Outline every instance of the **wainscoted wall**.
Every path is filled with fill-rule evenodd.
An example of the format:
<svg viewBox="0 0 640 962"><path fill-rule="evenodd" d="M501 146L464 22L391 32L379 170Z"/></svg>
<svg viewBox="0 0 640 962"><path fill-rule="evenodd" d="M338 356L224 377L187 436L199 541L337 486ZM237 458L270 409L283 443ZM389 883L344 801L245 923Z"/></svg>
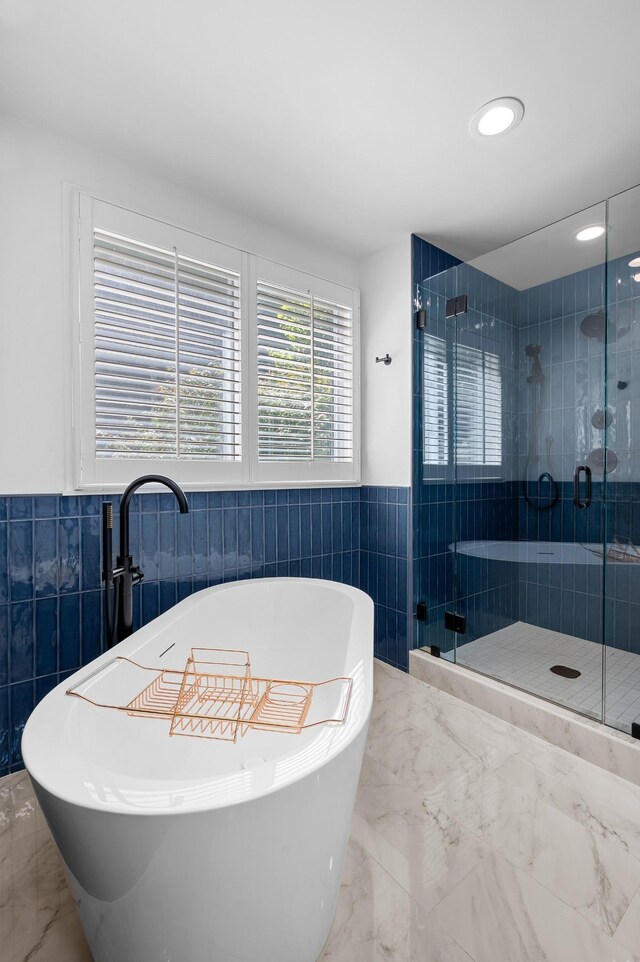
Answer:
<svg viewBox="0 0 640 962"><path fill-rule="evenodd" d="M370 589L376 601L376 654L406 668L407 659L407 534L409 503L408 488L337 488L201 493L189 494L190 514L180 516L172 494L139 494L131 502L131 546L146 578L134 592L134 626L146 623L199 588L244 578L286 576L327 578ZM63 497L44 496L0 498L0 775L22 768L19 737L34 705L55 685L103 651L100 513L103 498L92 496ZM114 536L116 543L118 498L114 497ZM361 516L365 533L361 539Z"/></svg>

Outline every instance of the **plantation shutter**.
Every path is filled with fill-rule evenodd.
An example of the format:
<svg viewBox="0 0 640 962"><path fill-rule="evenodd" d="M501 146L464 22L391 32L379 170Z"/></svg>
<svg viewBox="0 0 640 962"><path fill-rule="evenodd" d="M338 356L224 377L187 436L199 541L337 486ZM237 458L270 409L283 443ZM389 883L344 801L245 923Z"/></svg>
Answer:
<svg viewBox="0 0 640 962"><path fill-rule="evenodd" d="M329 463L354 462L354 348L353 307L311 293L281 286L264 280L257 280L257 328L258 462L298 462Z"/></svg>
<svg viewBox="0 0 640 962"><path fill-rule="evenodd" d="M449 465L449 375L447 363L447 348L445 339L426 334L424 338L423 371L424 424L423 429L424 451L424 463L430 465Z"/></svg>
<svg viewBox="0 0 640 962"><path fill-rule="evenodd" d="M176 249L163 249L95 227L93 241L95 384L95 457L100 458L221 461L238 460L241 456L240 310L240 274L185 256Z"/></svg>
<svg viewBox="0 0 640 962"><path fill-rule="evenodd" d="M502 464L502 392L500 358L495 354L458 344L456 351L456 460L459 465L498 466Z"/></svg>

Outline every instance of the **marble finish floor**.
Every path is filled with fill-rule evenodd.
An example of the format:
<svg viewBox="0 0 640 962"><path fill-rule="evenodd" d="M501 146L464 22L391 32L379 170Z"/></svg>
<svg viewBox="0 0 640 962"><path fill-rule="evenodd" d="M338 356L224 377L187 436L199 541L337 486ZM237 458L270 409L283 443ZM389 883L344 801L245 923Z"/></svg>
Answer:
<svg viewBox="0 0 640 962"><path fill-rule="evenodd" d="M336 919L321 960L329 962L640 962L640 788L394 669L376 663L376 697ZM0 956L4 962L91 962L63 876L59 858L37 806L26 774L20 773L0 781Z"/></svg>
<svg viewBox="0 0 640 962"><path fill-rule="evenodd" d="M603 685L603 646L588 640L522 622L515 623L458 647L457 660L460 664L599 720L602 715ZM640 719L640 655L607 646L606 653L606 686L605 711L607 724L630 733L632 723ZM579 678L570 679L551 673L550 667L558 664L577 669L581 673Z"/></svg>

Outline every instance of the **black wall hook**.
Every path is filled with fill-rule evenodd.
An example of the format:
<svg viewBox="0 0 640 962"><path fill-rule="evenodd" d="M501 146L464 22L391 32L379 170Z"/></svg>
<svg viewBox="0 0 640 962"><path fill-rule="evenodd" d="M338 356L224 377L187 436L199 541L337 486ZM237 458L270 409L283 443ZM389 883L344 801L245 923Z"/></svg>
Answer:
<svg viewBox="0 0 640 962"><path fill-rule="evenodd" d="M387 366L392 363L392 358L388 353L381 357L376 356L375 360L377 364L381 362Z"/></svg>

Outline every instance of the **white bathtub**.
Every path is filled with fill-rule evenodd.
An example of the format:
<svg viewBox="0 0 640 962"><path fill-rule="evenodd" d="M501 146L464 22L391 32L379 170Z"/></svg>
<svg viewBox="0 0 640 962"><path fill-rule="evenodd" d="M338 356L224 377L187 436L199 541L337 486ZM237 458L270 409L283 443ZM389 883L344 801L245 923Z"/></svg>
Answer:
<svg viewBox="0 0 640 962"><path fill-rule="evenodd" d="M372 701L373 604L363 592L335 583L298 578L241 582L208 589L191 596L57 687L36 708L23 731L22 754L48 823L64 859L84 930L96 962L316 962L332 924ZM65 692L110 661L117 652L142 664L182 670L192 646L249 649L252 675L319 682L343 674L353 679L347 716L343 725L320 725L295 734L250 730L234 743L194 737L170 737L165 719L139 718L108 708L98 708ZM93 680L81 690L91 692Z"/></svg>

